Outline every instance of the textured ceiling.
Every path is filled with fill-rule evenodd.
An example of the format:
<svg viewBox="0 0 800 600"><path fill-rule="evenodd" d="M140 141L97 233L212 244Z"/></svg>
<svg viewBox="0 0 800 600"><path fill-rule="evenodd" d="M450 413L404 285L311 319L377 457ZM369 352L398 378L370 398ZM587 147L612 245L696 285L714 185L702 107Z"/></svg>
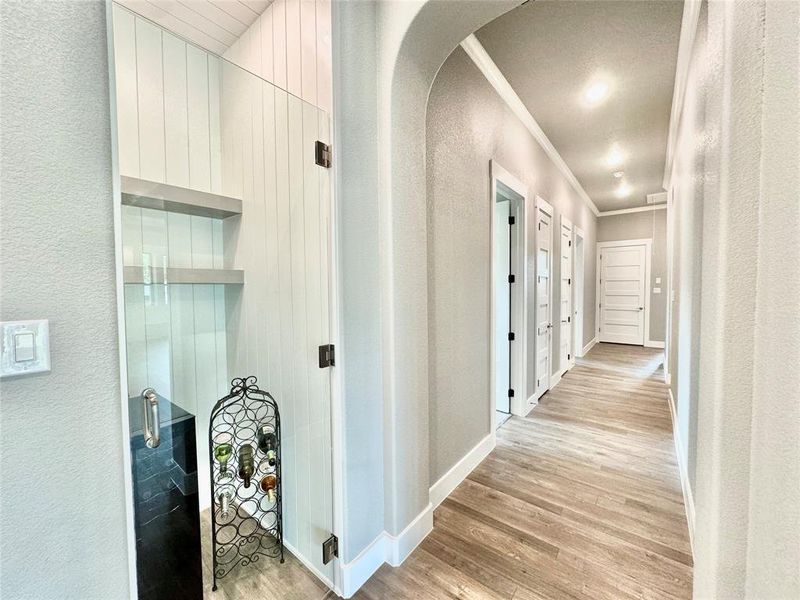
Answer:
<svg viewBox="0 0 800 600"><path fill-rule="evenodd" d="M186 39L218 55L222 55L247 29L273 0L114 0L119 4L135 12Z"/></svg>
<svg viewBox="0 0 800 600"><path fill-rule="evenodd" d="M477 37L599 209L605 211L646 205L646 194L661 192L683 1L565 1L539 0L527 3L503 15L476 32ZM583 93L588 84L598 78L608 81L610 89L605 101L593 107L587 104ZM620 182L611 175L616 169L625 171L624 182L632 189L628 198L618 198L615 193ZM610 168L605 159L615 143L625 156L622 167Z"/></svg>

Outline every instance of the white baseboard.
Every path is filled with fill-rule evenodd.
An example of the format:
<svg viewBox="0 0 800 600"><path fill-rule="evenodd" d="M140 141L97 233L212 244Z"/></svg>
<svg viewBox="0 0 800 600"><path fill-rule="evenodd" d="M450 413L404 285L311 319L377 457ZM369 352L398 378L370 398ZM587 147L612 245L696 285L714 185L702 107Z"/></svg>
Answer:
<svg viewBox="0 0 800 600"><path fill-rule="evenodd" d="M429 503L425 509L398 535L394 536L386 532L387 544L386 560L391 566L396 567L400 566L403 562L433 529L433 505Z"/></svg>
<svg viewBox="0 0 800 600"><path fill-rule="evenodd" d="M654 348L658 348L662 349L665 348L665 342L663 341L659 341L647 340L644 345L645 347Z"/></svg>
<svg viewBox="0 0 800 600"><path fill-rule="evenodd" d="M435 509L444 500L495 447L496 441L494 431L480 441L460 460L452 467L435 483L430 487L429 494L431 504Z"/></svg>
<svg viewBox="0 0 800 600"><path fill-rule="evenodd" d="M343 598L351 598L360 588L385 562L394 567L400 566L403 562L433 529L433 504L428 504L424 510L398 535L394 536L385 531L378 536L351 561L341 566L341 588L339 592Z"/></svg>
<svg viewBox="0 0 800 600"><path fill-rule="evenodd" d="M683 457L681 440L679 430L677 424L677 414L674 399L671 388L668 389L669 407L672 422L673 436L674 443L684 501L685 510L688 527L691 548L694 556L695 509L693 495L690 482L688 478L688 473L687 464Z"/></svg>
<svg viewBox="0 0 800 600"><path fill-rule="evenodd" d="M553 389L561 380L563 375L566 371L566 369L561 369L555 375L551 375L549 389Z"/></svg>
<svg viewBox="0 0 800 600"><path fill-rule="evenodd" d="M585 356L598 342L598 339L596 335L591 341L586 344L582 350L581 357Z"/></svg>
<svg viewBox="0 0 800 600"><path fill-rule="evenodd" d="M350 562L341 565L341 594L343 598L351 598L371 576L386 562L388 541L386 532L381 532L361 553Z"/></svg>

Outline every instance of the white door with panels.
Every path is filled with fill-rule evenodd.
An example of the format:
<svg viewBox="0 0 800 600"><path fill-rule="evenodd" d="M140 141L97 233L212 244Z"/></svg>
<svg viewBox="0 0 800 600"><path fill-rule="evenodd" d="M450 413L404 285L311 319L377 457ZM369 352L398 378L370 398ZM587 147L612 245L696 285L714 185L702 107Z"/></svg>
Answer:
<svg viewBox="0 0 800 600"><path fill-rule="evenodd" d="M570 366L572 355L572 309L573 303L572 299L573 269L573 224L562 214L560 232L560 321L559 368L565 372Z"/></svg>
<svg viewBox="0 0 800 600"><path fill-rule="evenodd" d="M636 243L616 242L602 244L598 246L599 278L600 290L599 299L599 341L606 342L643 345L645 340L647 298L648 244L644 242Z"/></svg>
<svg viewBox="0 0 800 600"><path fill-rule="evenodd" d="M552 282L551 278L552 268L553 207L543 200L537 197L536 222L536 276L535 287L536 301L535 306L536 334L535 395L537 399L550 388L552 324Z"/></svg>

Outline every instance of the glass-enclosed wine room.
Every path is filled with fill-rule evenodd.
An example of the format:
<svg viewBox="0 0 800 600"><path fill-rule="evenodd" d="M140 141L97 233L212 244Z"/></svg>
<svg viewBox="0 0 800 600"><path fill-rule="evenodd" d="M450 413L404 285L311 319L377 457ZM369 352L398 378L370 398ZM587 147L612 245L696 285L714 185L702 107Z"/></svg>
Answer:
<svg viewBox="0 0 800 600"><path fill-rule="evenodd" d="M330 123L327 112L116 3L113 9L114 86L117 123L128 410L138 598L322 598L333 585L333 565L322 549L333 533L331 467L331 369L321 365L320 346L330 343L329 288L331 202L329 169L317 163L318 143L328 144Z"/></svg>

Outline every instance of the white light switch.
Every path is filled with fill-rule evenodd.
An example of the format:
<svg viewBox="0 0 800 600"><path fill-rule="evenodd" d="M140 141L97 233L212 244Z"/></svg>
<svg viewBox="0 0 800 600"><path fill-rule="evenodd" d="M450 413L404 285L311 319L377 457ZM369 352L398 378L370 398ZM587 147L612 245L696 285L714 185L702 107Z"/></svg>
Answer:
<svg viewBox="0 0 800 600"><path fill-rule="evenodd" d="M654 287L653 289L653 293L656 294L660 294L661 292L661 288L659 287Z"/></svg>
<svg viewBox="0 0 800 600"><path fill-rule="evenodd" d="M0 377L9 377L50 371L49 334L49 320L31 320L28 321L0 322L0 341L2 348L0 355Z"/></svg>
<svg viewBox="0 0 800 600"><path fill-rule="evenodd" d="M656 276L655 281L656 284L660 284L661 282L661 278Z"/></svg>

